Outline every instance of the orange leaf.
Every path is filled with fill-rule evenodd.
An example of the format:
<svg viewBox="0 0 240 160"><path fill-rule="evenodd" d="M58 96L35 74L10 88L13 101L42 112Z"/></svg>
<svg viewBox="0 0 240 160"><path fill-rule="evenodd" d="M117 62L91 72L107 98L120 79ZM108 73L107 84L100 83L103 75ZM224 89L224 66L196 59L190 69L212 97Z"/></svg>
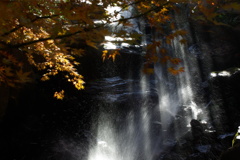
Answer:
<svg viewBox="0 0 240 160"><path fill-rule="evenodd" d="M107 57L108 51L108 50L104 50L103 52L102 50L102 58L104 62Z"/></svg>
<svg viewBox="0 0 240 160"><path fill-rule="evenodd" d="M59 92L55 92L54 95L54 97L60 100L62 100L64 97L64 90L63 90Z"/></svg>
<svg viewBox="0 0 240 160"><path fill-rule="evenodd" d="M182 61L178 58L172 58L171 60L170 58L170 62L173 64L177 64L176 65L180 63Z"/></svg>
<svg viewBox="0 0 240 160"><path fill-rule="evenodd" d="M115 60L117 55L121 55L120 54L118 50L116 50L108 56L110 57L108 58L112 58L113 60L114 62Z"/></svg>
<svg viewBox="0 0 240 160"><path fill-rule="evenodd" d="M155 63L158 62L159 58L160 57L155 56L151 56L150 59L150 61Z"/></svg>
<svg viewBox="0 0 240 160"><path fill-rule="evenodd" d="M161 48L160 51L160 53L165 54L167 53L167 50L165 48Z"/></svg>
<svg viewBox="0 0 240 160"><path fill-rule="evenodd" d="M169 59L170 61L170 57L169 56L165 56L163 57L162 57L160 61L162 63L166 63Z"/></svg>
<svg viewBox="0 0 240 160"><path fill-rule="evenodd" d="M176 28L174 23L171 23L170 26L171 29L174 30Z"/></svg>
<svg viewBox="0 0 240 160"><path fill-rule="evenodd" d="M170 40L172 39L166 38L166 43L170 45L172 41Z"/></svg>
<svg viewBox="0 0 240 160"><path fill-rule="evenodd" d="M175 69L171 67L169 68L168 69L168 70L171 74L176 75L182 72L184 72L184 68L182 67L178 68L180 69Z"/></svg>
<svg viewBox="0 0 240 160"><path fill-rule="evenodd" d="M144 68L143 71L144 73L149 74L153 74L154 73L154 69L152 68Z"/></svg>
<svg viewBox="0 0 240 160"><path fill-rule="evenodd" d="M93 42L89 40L86 40L86 44L89 46L94 47L92 48L99 49L96 47L96 43Z"/></svg>
<svg viewBox="0 0 240 160"><path fill-rule="evenodd" d="M187 40L186 39L182 39L178 41L182 44L187 44Z"/></svg>

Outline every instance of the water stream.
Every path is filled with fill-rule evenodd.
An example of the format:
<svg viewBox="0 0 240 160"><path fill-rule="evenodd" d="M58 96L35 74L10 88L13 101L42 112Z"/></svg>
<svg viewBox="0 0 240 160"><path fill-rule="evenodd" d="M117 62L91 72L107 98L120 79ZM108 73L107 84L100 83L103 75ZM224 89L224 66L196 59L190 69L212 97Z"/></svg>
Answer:
<svg viewBox="0 0 240 160"><path fill-rule="evenodd" d="M143 33L142 42L138 45L123 44L123 39L114 35L105 37L108 42L104 45L105 49L111 49L121 48L122 55L116 58L116 64L107 60L99 65L97 79L86 84L86 89L81 93L73 91L69 88L73 92L62 102L53 100L50 102L44 101L46 92L40 91L41 97L36 93L32 97L27 94L22 95L23 99L17 103L25 105L25 109L20 107L13 107L10 115L4 125L1 135L5 134L8 136L1 136L2 143L0 148L7 153L0 155L0 159L25 159L48 160L166 160L180 158L177 160L194 159L190 156L199 155L198 159L206 159L208 153L212 153L212 159L217 159L218 154L225 148L221 147L232 140L223 138L234 136L234 132L216 136L214 130L221 130L230 123L221 123L226 120L220 118L225 117L224 107L228 107L227 102L239 104L239 93L234 99L223 92L235 89L238 94L240 89L226 84L226 90L221 88L224 82L232 82L225 80L215 86L216 93L211 100L209 91L208 82L219 76L228 77L240 71L239 67L228 70L211 72L212 63L209 52L204 52L204 44L197 38L193 28L189 23L186 8L179 8L183 11L175 15L176 29L182 29L188 32L187 37L188 45L179 44L180 36L173 39L172 44L167 46L170 56L180 58L182 61L178 67L184 67L184 72L174 76L166 70L168 64L157 63L153 65L154 73L149 75L142 72L144 61L143 57L145 53L144 46L151 42L151 36L155 36L161 40L150 28L146 27L146 23L140 19L132 21L134 27L125 29L129 32ZM205 135L204 143L193 144L193 137L190 122L194 119L205 125L204 133L214 133ZM229 116L240 113L234 109L239 106L234 104ZM221 103L227 105L221 108L214 101L214 97ZM127 17L131 16L131 11L124 11L123 16ZM113 24L112 29L119 30L120 25ZM165 158L164 155L170 155L170 158ZM32 101L41 102L37 105ZM237 83L239 79L232 81ZM171 152L174 146L176 150ZM212 152L208 152L212 148ZM187 137L187 140L182 137Z"/></svg>
<svg viewBox="0 0 240 160"><path fill-rule="evenodd" d="M180 44L177 37L173 41L170 49L174 57L181 58L183 62L180 64L186 69L184 73L177 75L172 75L164 70L161 64L155 64L154 68L156 72L152 75L146 75L140 72L140 79L133 79L130 74L125 80L119 77L114 77L106 78L92 84L92 89L99 93L97 97L99 101L98 105L99 111L98 117L93 120L92 131L96 138L96 142L90 145L88 160L154 160L160 157L162 153L177 142L183 136L190 130L190 121L193 119L208 122L208 113L204 108L206 104L203 94L202 89L203 80L201 76L199 62L199 57L189 51L188 46ZM184 17L179 15L175 17L178 21L179 27L191 32L188 22ZM185 21L184 26L181 21Z"/></svg>

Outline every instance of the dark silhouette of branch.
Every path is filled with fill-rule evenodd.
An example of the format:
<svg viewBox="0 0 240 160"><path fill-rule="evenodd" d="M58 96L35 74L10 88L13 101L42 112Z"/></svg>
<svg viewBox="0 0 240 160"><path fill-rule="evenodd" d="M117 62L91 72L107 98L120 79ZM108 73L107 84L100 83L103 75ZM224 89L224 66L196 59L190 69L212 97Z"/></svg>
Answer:
<svg viewBox="0 0 240 160"><path fill-rule="evenodd" d="M63 35L51 37L38 39L39 40L35 40L23 43L10 45L11 44L7 45L12 48L18 48L29 45L40 42L44 42L48 40L61 39L73 36L83 32L89 32L95 29L97 29L101 27L102 26L98 26L91 28L87 28L83 30L76 31L76 32Z"/></svg>
<svg viewBox="0 0 240 160"><path fill-rule="evenodd" d="M36 40L31 41L19 44L9 45L10 46L13 48L17 48L22 47L28 45L35 44L33 43L43 42L48 40L61 39L73 36L77 34L82 32L83 31L79 31L69 34L59 36L53 37L43 38Z"/></svg>
<svg viewBox="0 0 240 160"><path fill-rule="evenodd" d="M23 27L23 25L17 25L16 27L5 33L0 36L6 36L14 32ZM36 17L35 19L31 20L31 23L33 23L38 20L43 19L51 18L59 16L60 15L50 15L52 16L48 16Z"/></svg>
<svg viewBox="0 0 240 160"><path fill-rule="evenodd" d="M142 17L150 13L151 12L155 11L159 9L163 9L161 8L169 3L170 2L167 2L158 7L157 6L153 6L152 8L147 11L143 13L132 16L127 18L123 18L113 21L114 22L118 22L127 21L128 20L137 18ZM138 1L135 3L132 4L136 4L143 1ZM119 13L121 12L120 10Z"/></svg>

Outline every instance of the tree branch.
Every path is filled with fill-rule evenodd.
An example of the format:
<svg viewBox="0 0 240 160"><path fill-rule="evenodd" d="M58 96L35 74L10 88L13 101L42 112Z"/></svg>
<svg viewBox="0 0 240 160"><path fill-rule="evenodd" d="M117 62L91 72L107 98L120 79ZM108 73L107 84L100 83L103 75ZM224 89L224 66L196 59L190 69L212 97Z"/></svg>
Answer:
<svg viewBox="0 0 240 160"><path fill-rule="evenodd" d="M156 7L153 7L147 11L143 13L135 15L136 16L133 16L126 18L119 19L112 22L112 23L117 22L126 21L132 19L138 18L146 15L151 12L156 10L157 9L161 8L165 5L169 3L170 2L167 2L162 5L158 7L154 6ZM140 2L142 1L137 1L136 4Z"/></svg>
<svg viewBox="0 0 240 160"><path fill-rule="evenodd" d="M101 27L99 26L92 28L87 28L82 31L81 29L81 31L77 31L73 33L62 35L53 37L43 38L36 40L31 41L19 44L11 45L7 45L10 46L12 48L17 48L22 47L28 45L35 44L33 43L43 42L48 40L61 39L73 36L80 33L84 32L88 32L94 30L92 29L97 29Z"/></svg>
<svg viewBox="0 0 240 160"><path fill-rule="evenodd" d="M0 36L6 36L14 32L23 27L23 25L17 25L16 27L5 33ZM37 17L35 19L31 20L31 23L33 23L38 20L40 19L44 19L51 18L59 16L60 15L53 15L49 16Z"/></svg>
<svg viewBox="0 0 240 160"><path fill-rule="evenodd" d="M70 37L77 34L82 32L83 31L79 31L69 34L59 36L53 37L43 38L36 40L31 41L19 44L11 45L9 45L13 48L17 48L22 47L28 45L35 44L33 43L43 42L48 40L61 39L68 37Z"/></svg>

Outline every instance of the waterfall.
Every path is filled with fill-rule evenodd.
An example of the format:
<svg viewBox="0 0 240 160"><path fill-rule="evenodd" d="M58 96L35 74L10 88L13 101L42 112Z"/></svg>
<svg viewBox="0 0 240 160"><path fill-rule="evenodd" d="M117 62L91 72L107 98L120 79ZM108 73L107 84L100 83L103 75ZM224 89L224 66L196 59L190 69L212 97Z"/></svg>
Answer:
<svg viewBox="0 0 240 160"><path fill-rule="evenodd" d="M182 29L187 32L185 45L179 42L183 37L175 36L166 42L162 34L148 24L142 18L131 19L133 27L124 27L115 23L109 25L112 35L106 36L106 42L103 50L108 50L107 55L116 56L115 61L107 58L102 62L100 51L95 50L95 45L84 46L84 42L80 40L79 45L74 43L66 49L69 51L82 48L87 51L85 56L75 57L82 64L75 69L83 74L86 82L85 89L80 91L74 88L72 84L64 81L64 72L59 73L52 81L38 82L38 76L31 75L37 80L32 84L22 85L23 88L8 88L1 91L3 97L1 103L8 107L5 114L0 123L1 128L0 133L0 160L113 160L217 160L222 152L240 149L238 144L232 147L232 142L237 142L235 135L240 123L240 82L240 48L238 44L240 38L239 21L239 14L235 15L237 26L232 28L227 25L221 26L205 23L198 19L189 19L188 7L181 3L176 3L177 10L170 11L175 27L171 27L171 31L165 26L166 31L164 35L168 35ZM174 75L169 72L169 67L173 67L169 61L163 64L159 62L164 55L175 58L179 58L182 62L177 64L176 68L184 67L184 72ZM113 34L122 29L128 33L138 33L142 34L141 40L134 44L126 43L121 34ZM151 64L145 58L149 52L149 45L155 41L162 41L161 46L156 48L156 56ZM65 98L61 100L53 99L52 93L61 88L66 91ZM132 16L132 8L128 6L128 10L120 13L127 19ZM144 74L146 63L150 66L150 74ZM219 18L227 21L228 16L219 12ZM96 20L93 22L102 26L105 22ZM186 5L195 5L195 2L184 4ZM164 50L159 47L168 49L166 54ZM132 1L137 3L149 1ZM120 11L116 6L112 9ZM8 61L5 65L12 65ZM178 10L177 14L172 13ZM235 7L235 2L231 3ZM120 54L116 53L115 48ZM112 4L116 5L121 2Z"/></svg>
<svg viewBox="0 0 240 160"><path fill-rule="evenodd" d="M161 157L161 154L168 148L175 145L183 135L190 131L190 120L195 119L202 121L208 121L208 116L207 112L204 108L206 102L203 95L199 94L202 89L203 78L200 72L199 57L192 53L190 47L179 43L178 36L172 42L170 48L172 56L180 58L183 61L181 65L185 68L185 72L178 75L172 75L164 70L162 64L158 63L154 65L155 75L146 75L140 72L140 79L133 79L130 74L128 78L114 77L106 78L101 81L92 84L94 87L101 88L96 103L98 106L98 116L93 119L92 130L95 136L95 140L90 146L88 160L154 160ZM190 25L187 20L187 15L175 15L177 25L177 29L183 29L191 33ZM194 44L192 37L188 38L190 44ZM143 43L146 44L146 37L143 37ZM136 30L140 32L138 27Z"/></svg>
<svg viewBox="0 0 240 160"><path fill-rule="evenodd" d="M205 123L209 121L207 106L208 100L205 96L204 87L205 87L208 74L204 69L209 67L210 62L204 62L209 65L205 66L201 66L203 53L196 46L197 42L194 31L191 26L188 20L187 7L185 6L178 6L181 11L180 14L174 14L174 20L176 24L176 30L179 29L187 31L188 35L187 38L188 44L181 44L179 41L181 37L177 37L172 40L172 44L168 47L170 51L171 56L179 58L183 61L178 67L184 67L184 72L177 75L172 75L166 72L162 65L163 64L155 64L155 74L159 82L157 87L159 98L159 107L162 126L164 139L168 139L169 134L169 130L174 133L174 138L178 139L185 134L190 130L190 121L193 119L199 120L201 122Z"/></svg>

